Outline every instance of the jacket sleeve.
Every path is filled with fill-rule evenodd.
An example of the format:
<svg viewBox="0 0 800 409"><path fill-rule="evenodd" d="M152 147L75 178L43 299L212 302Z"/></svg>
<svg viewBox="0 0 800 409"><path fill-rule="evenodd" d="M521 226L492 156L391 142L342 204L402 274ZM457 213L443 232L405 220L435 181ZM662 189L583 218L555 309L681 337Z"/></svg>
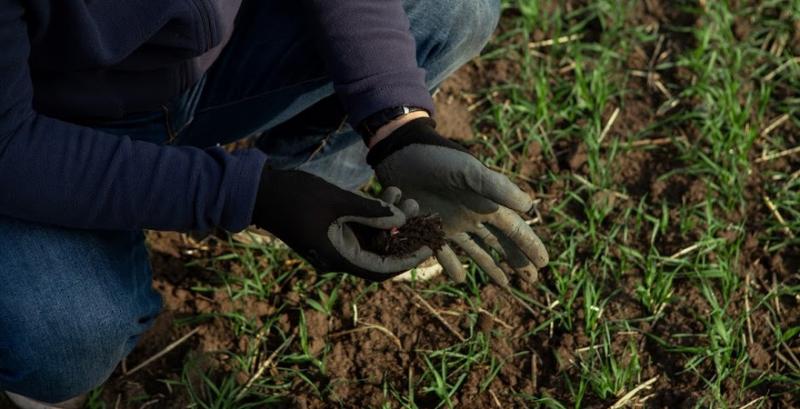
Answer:
<svg viewBox="0 0 800 409"><path fill-rule="evenodd" d="M125 230L146 228L166 230L204 230L216 225L236 232L249 224L261 171L265 158L263 154L253 150L230 154L219 148L205 150L189 147L174 147L134 141L127 137L107 134L38 114L33 108L33 88L27 61L30 45L23 7L18 0L0 0L0 69L0 215L31 221L76 228Z"/></svg>
<svg viewBox="0 0 800 409"><path fill-rule="evenodd" d="M415 40L410 30L410 23L400 0L354 0L342 1L320 0L303 0L317 29L320 48L337 92L350 116L350 122L355 126L371 114L386 108L404 105L418 106L433 112L433 102L425 82L425 71L417 65Z"/></svg>

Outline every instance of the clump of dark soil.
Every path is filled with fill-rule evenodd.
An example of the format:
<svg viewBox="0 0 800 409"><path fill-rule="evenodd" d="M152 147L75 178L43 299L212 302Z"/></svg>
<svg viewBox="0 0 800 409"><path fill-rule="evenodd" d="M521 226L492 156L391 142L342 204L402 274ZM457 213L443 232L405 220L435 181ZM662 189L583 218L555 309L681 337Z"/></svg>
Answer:
<svg viewBox="0 0 800 409"><path fill-rule="evenodd" d="M403 226L390 230L381 230L376 234L362 241L362 245L364 249L378 254L390 256L402 256L410 254L425 246L435 250L440 249L445 243L442 221L437 215L411 217Z"/></svg>

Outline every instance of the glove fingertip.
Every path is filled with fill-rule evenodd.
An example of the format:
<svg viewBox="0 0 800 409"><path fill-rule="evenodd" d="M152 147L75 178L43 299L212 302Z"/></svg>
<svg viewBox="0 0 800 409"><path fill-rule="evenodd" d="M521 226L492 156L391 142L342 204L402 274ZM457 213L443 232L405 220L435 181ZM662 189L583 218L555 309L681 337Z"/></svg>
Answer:
<svg viewBox="0 0 800 409"><path fill-rule="evenodd" d="M515 201L513 209L521 213L527 213L532 209L534 205L534 201L532 197L520 189L521 196Z"/></svg>
<svg viewBox="0 0 800 409"><path fill-rule="evenodd" d="M547 251L542 246L541 250L537 251L536 255L532 260L534 264L537 268L542 268L548 265L549 263L549 255Z"/></svg>
<svg viewBox="0 0 800 409"><path fill-rule="evenodd" d="M507 287L509 283L509 280L506 274L499 268L495 269L492 269L485 271L495 283L502 287Z"/></svg>
<svg viewBox="0 0 800 409"><path fill-rule="evenodd" d="M436 252L436 257L446 274L450 277L450 279L457 283L462 283L466 282L466 272L460 261L451 248L447 244Z"/></svg>
<svg viewBox="0 0 800 409"><path fill-rule="evenodd" d="M534 233L527 252L529 258L537 268L542 268L549 264L549 254L544 244L538 236Z"/></svg>
<svg viewBox="0 0 800 409"><path fill-rule="evenodd" d="M381 199L385 202L389 204L396 205L400 199L402 195L401 191L398 187L394 186L390 186L385 188L381 195Z"/></svg>
<svg viewBox="0 0 800 409"><path fill-rule="evenodd" d="M520 213L527 213L534 207L534 199L527 193L514 184L508 181L508 185L506 188L506 193L497 199L506 199L499 203L507 207Z"/></svg>
<svg viewBox="0 0 800 409"><path fill-rule="evenodd" d="M400 205L400 209L406 216L408 218L416 217L419 213L420 207L417 201L412 199L405 199Z"/></svg>
<svg viewBox="0 0 800 409"><path fill-rule="evenodd" d="M524 267L516 269L517 271L523 278L525 280L530 284L535 284L538 280L538 272L537 268L532 265L529 265Z"/></svg>
<svg viewBox="0 0 800 409"><path fill-rule="evenodd" d="M406 223L409 217L398 207L392 204L384 202L381 202L382 208L389 211L387 215L376 217L349 217L348 220L353 221L357 221L358 223L379 229L389 229L402 226Z"/></svg>

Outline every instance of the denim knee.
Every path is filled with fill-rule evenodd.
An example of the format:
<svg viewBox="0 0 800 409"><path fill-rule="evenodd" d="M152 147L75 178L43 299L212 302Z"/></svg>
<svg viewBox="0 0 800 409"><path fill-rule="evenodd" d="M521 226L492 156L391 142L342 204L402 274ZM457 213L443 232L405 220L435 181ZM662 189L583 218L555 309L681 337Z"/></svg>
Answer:
<svg viewBox="0 0 800 409"><path fill-rule="evenodd" d="M60 402L85 393L102 384L111 374L117 365L132 349L138 336L149 324L149 319L135 316L132 311L126 311L110 297L106 298L81 300L79 310L71 303L62 303L57 300L30 300L29 305L20 305L15 316L4 318L15 323L16 331L10 339L0 340L0 384L0 388L44 402Z"/></svg>
<svg viewBox="0 0 800 409"><path fill-rule="evenodd" d="M448 40L461 54L468 58L472 58L478 55L490 39L499 22L500 10L500 0L455 0L444 3L451 7L445 15L446 21L442 22L449 28L450 36Z"/></svg>
<svg viewBox="0 0 800 409"><path fill-rule="evenodd" d="M103 382L135 344L137 337L149 327L161 308L161 296L152 289L152 277L143 237L140 232L96 232L65 229L0 217L0 335L0 390L5 390L45 402L60 402L87 392Z"/></svg>
<svg viewBox="0 0 800 409"><path fill-rule="evenodd" d="M428 80L434 86L459 67L479 54L488 42L498 23L501 9L500 0L407 0L407 9L418 48L418 61L428 72Z"/></svg>

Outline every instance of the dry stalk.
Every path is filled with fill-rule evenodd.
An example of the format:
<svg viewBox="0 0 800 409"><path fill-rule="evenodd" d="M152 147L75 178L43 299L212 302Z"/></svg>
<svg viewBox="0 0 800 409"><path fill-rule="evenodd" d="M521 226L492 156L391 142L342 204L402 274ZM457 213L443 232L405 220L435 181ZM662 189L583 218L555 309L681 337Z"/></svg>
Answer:
<svg viewBox="0 0 800 409"><path fill-rule="evenodd" d="M797 170L790 175L785 185L784 189L786 189L788 186L790 184L795 180L799 178L800 178L800 170Z"/></svg>
<svg viewBox="0 0 800 409"><path fill-rule="evenodd" d="M503 409L504 407L501 403L493 390L489 389L489 392L494 402L497 406L498 408Z"/></svg>
<svg viewBox="0 0 800 409"><path fill-rule="evenodd" d="M129 376L137 372L168 353L186 341L194 335L200 330L200 327L197 327L179 339L170 344L162 350L149 358L126 373L123 373L123 377Z"/></svg>
<svg viewBox="0 0 800 409"><path fill-rule="evenodd" d="M800 63L800 57L795 57L786 61L765 76L763 77L763 81L768 82L775 78L777 75L793 63Z"/></svg>
<svg viewBox="0 0 800 409"><path fill-rule="evenodd" d="M776 313L781 320L784 320L783 313L783 309L781 305L780 298L778 295L778 284L776 274L774 270L771 273L772 288L769 290L776 295L773 299L774 304ZM768 320L767 322L770 326L775 333L775 328L773 324Z"/></svg>
<svg viewBox="0 0 800 409"><path fill-rule="evenodd" d="M589 181L582 176L578 174L572 174L573 178L582 184L592 189L596 190L600 190L606 192L611 195L623 200L629 200L630 196L626 195L626 194L608 189L602 189Z"/></svg>
<svg viewBox="0 0 800 409"><path fill-rule="evenodd" d="M532 42L528 44L528 48L532 50L533 49L548 47L557 44L561 44L569 42L575 41L581 38L581 34L573 34L568 36L562 36L557 38L540 41L536 42Z"/></svg>
<svg viewBox="0 0 800 409"><path fill-rule="evenodd" d="M779 127L784 123L789 120L790 116L788 113L780 116L774 120L765 128L761 131L760 136L761 138L765 138L773 131Z"/></svg>
<svg viewBox="0 0 800 409"><path fill-rule="evenodd" d="M766 52L767 51L767 47L772 40L775 34L771 31L769 31L765 36L764 40L761 47L760 48L761 50Z"/></svg>
<svg viewBox="0 0 800 409"><path fill-rule="evenodd" d="M539 210L538 205L540 203L536 202L541 199L535 199L533 203L537 206L534 206L533 210L536 216L535 218L530 221L529 225L536 224L544 220Z"/></svg>
<svg viewBox="0 0 800 409"><path fill-rule="evenodd" d="M749 269L746 274L745 283L745 300L746 318L747 330L750 344L754 343L752 328L751 317L750 297L751 281L751 273Z"/></svg>
<svg viewBox="0 0 800 409"><path fill-rule="evenodd" d="M270 355L267 359L260 363L255 373L250 377L241 391L236 395L235 401L241 400L252 387L256 380L260 378L267 369L273 365L274 359L289 346L297 333L293 333L277 348Z"/></svg>
<svg viewBox="0 0 800 409"><path fill-rule="evenodd" d="M638 402L641 406L642 405L648 400L652 398L657 395L655 393L651 393L651 394L645 396L639 399ZM643 405L642 407L644 407Z"/></svg>
<svg viewBox="0 0 800 409"><path fill-rule="evenodd" d="M647 71L639 70L630 70L630 74L633 76L643 78L648 78L648 76L652 75L654 79L660 80L661 78L660 74L658 73L648 73Z"/></svg>
<svg viewBox="0 0 800 409"><path fill-rule="evenodd" d="M657 146L670 144L675 141L686 143L688 142L687 138L683 136L677 137L666 137L649 139L645 139L637 140L625 143L622 144L632 148L640 147ZM610 142L602 145L604 147L609 147L611 146Z"/></svg>
<svg viewBox="0 0 800 409"><path fill-rule="evenodd" d="M445 315L459 317L459 318L463 316L464 314L465 313L457 310L453 311L454 310L439 310L440 314Z"/></svg>
<svg viewBox="0 0 800 409"><path fill-rule="evenodd" d="M780 56L780 55L784 50L788 41L788 37L786 36L779 36L773 44L770 50L770 53L774 55L776 57Z"/></svg>
<svg viewBox="0 0 800 409"><path fill-rule="evenodd" d="M391 331L382 325L366 323L362 326L357 328L341 331L330 335L331 338L335 338L346 335L373 330L377 330L385 334L392 339L393 343L397 346L399 350L403 350L402 343L398 337Z"/></svg>
<svg viewBox="0 0 800 409"><path fill-rule="evenodd" d="M515 133L516 139L517 137L517 142L522 143L526 142L525 141L525 139L522 133L522 129L520 128L516 128ZM516 158L514 158L513 159L516 163Z"/></svg>
<svg viewBox="0 0 800 409"><path fill-rule="evenodd" d="M489 101L486 99L482 99L474 103L467 107L467 111L470 112L474 111L476 109L487 102Z"/></svg>
<svg viewBox="0 0 800 409"><path fill-rule="evenodd" d="M796 367L796 365L789 360L778 351L775 351L775 356L786 365L790 368L795 371L800 371L800 368Z"/></svg>
<svg viewBox="0 0 800 409"><path fill-rule="evenodd" d="M193 237L185 233L181 233L180 237L184 245L189 246L182 251L188 255L195 255L199 251L209 251L210 249L208 243L212 236L207 236L198 241Z"/></svg>
<svg viewBox="0 0 800 409"><path fill-rule="evenodd" d="M497 317L490 312L479 306L478 311L487 315L502 326L510 330L514 328L514 327Z"/></svg>
<svg viewBox="0 0 800 409"><path fill-rule="evenodd" d="M598 139L598 144L601 144L607 135L611 128L615 122L620 112L620 108L618 106L613 112L610 117L602 131Z"/></svg>
<svg viewBox="0 0 800 409"><path fill-rule="evenodd" d="M763 396L761 396L751 401L740 407L738 408L741 409L746 409L765 399Z"/></svg>
<svg viewBox="0 0 800 409"><path fill-rule="evenodd" d="M553 311L553 307L554 308L559 304L559 300L557 300L553 303L551 303L549 293L545 292L545 296L547 304L547 309L552 315ZM552 320L550 321L549 330L549 334L550 338L552 338L554 333L554 321Z"/></svg>
<svg viewBox="0 0 800 409"><path fill-rule="evenodd" d="M658 38L657 43L648 63L648 73L647 82L650 87L653 87L653 81L654 83L653 75L655 64L662 47L665 40L665 36L661 33Z"/></svg>
<svg viewBox="0 0 800 409"><path fill-rule="evenodd" d="M603 347L604 346L599 344L597 345L596 345L584 347L579 348L574 351L576 355L580 353L586 352L599 349Z"/></svg>
<svg viewBox="0 0 800 409"><path fill-rule="evenodd" d="M679 105L680 101L678 98L674 98L667 101L658 108L656 112L656 116L662 116L674 108Z"/></svg>
<svg viewBox="0 0 800 409"><path fill-rule="evenodd" d="M668 59L672 52L672 51L668 49L666 50L665 50L658 55L657 61L660 62L664 61Z"/></svg>
<svg viewBox="0 0 800 409"><path fill-rule="evenodd" d="M575 62L571 62L565 66L560 68L557 72L561 75L564 75L573 70L577 67Z"/></svg>
<svg viewBox="0 0 800 409"><path fill-rule="evenodd" d="M658 376L652 378L639 385L626 394L610 407L610 409L618 409L623 407L642 390L649 389L653 383L657 382Z"/></svg>
<svg viewBox="0 0 800 409"><path fill-rule="evenodd" d="M139 408L140 409L144 409L148 407L152 406L161 401L159 400L161 399L153 399L142 404Z"/></svg>
<svg viewBox="0 0 800 409"><path fill-rule="evenodd" d="M655 88L663 94L668 100L673 99L673 95L671 93L666 87L662 81L656 79L656 80L653 81Z"/></svg>
<svg viewBox="0 0 800 409"><path fill-rule="evenodd" d="M755 160L756 163L760 163L764 162L769 161L783 157L792 155L800 152L800 146L796 146L796 147L784 150L780 152L773 153L762 157Z"/></svg>
<svg viewBox="0 0 800 409"><path fill-rule="evenodd" d="M696 243L692 245L677 252L672 255L668 256L667 259L673 261L678 261L680 257L681 257L694 251L700 247L700 243Z"/></svg>
<svg viewBox="0 0 800 409"><path fill-rule="evenodd" d="M542 222L542 218L537 216L538 217L532 218L534 219L525 220L525 223L530 226L533 225L538 224Z"/></svg>
<svg viewBox="0 0 800 409"><path fill-rule="evenodd" d="M791 230L788 226L785 220L781 214L778 209L767 195L763 195L763 199L768 208L777 221L782 226L782 230L784 234L791 238L795 237Z"/></svg>
<svg viewBox="0 0 800 409"><path fill-rule="evenodd" d="M262 326L257 333L255 338L252 342L252 346L254 350L259 350L265 338L269 336L271 332L271 327ZM255 370L257 366L258 360L260 358L260 354L256 354L253 362L248 366Z"/></svg>
<svg viewBox="0 0 800 409"><path fill-rule="evenodd" d="M784 341L781 341L781 345L786 351L794 363L797 370L800 370L800 361L794 353L788 346Z"/></svg>
<svg viewBox="0 0 800 409"><path fill-rule="evenodd" d="M514 301L515 301L532 315L536 315L534 310L526 303L515 294L514 294L509 285L505 285L507 286L501 286L501 288L509 294Z"/></svg>
<svg viewBox="0 0 800 409"><path fill-rule="evenodd" d="M441 323L455 336L462 342L466 342L466 339L446 320L425 300L415 292L407 286L402 287L406 291L412 294L424 307L426 309Z"/></svg>

